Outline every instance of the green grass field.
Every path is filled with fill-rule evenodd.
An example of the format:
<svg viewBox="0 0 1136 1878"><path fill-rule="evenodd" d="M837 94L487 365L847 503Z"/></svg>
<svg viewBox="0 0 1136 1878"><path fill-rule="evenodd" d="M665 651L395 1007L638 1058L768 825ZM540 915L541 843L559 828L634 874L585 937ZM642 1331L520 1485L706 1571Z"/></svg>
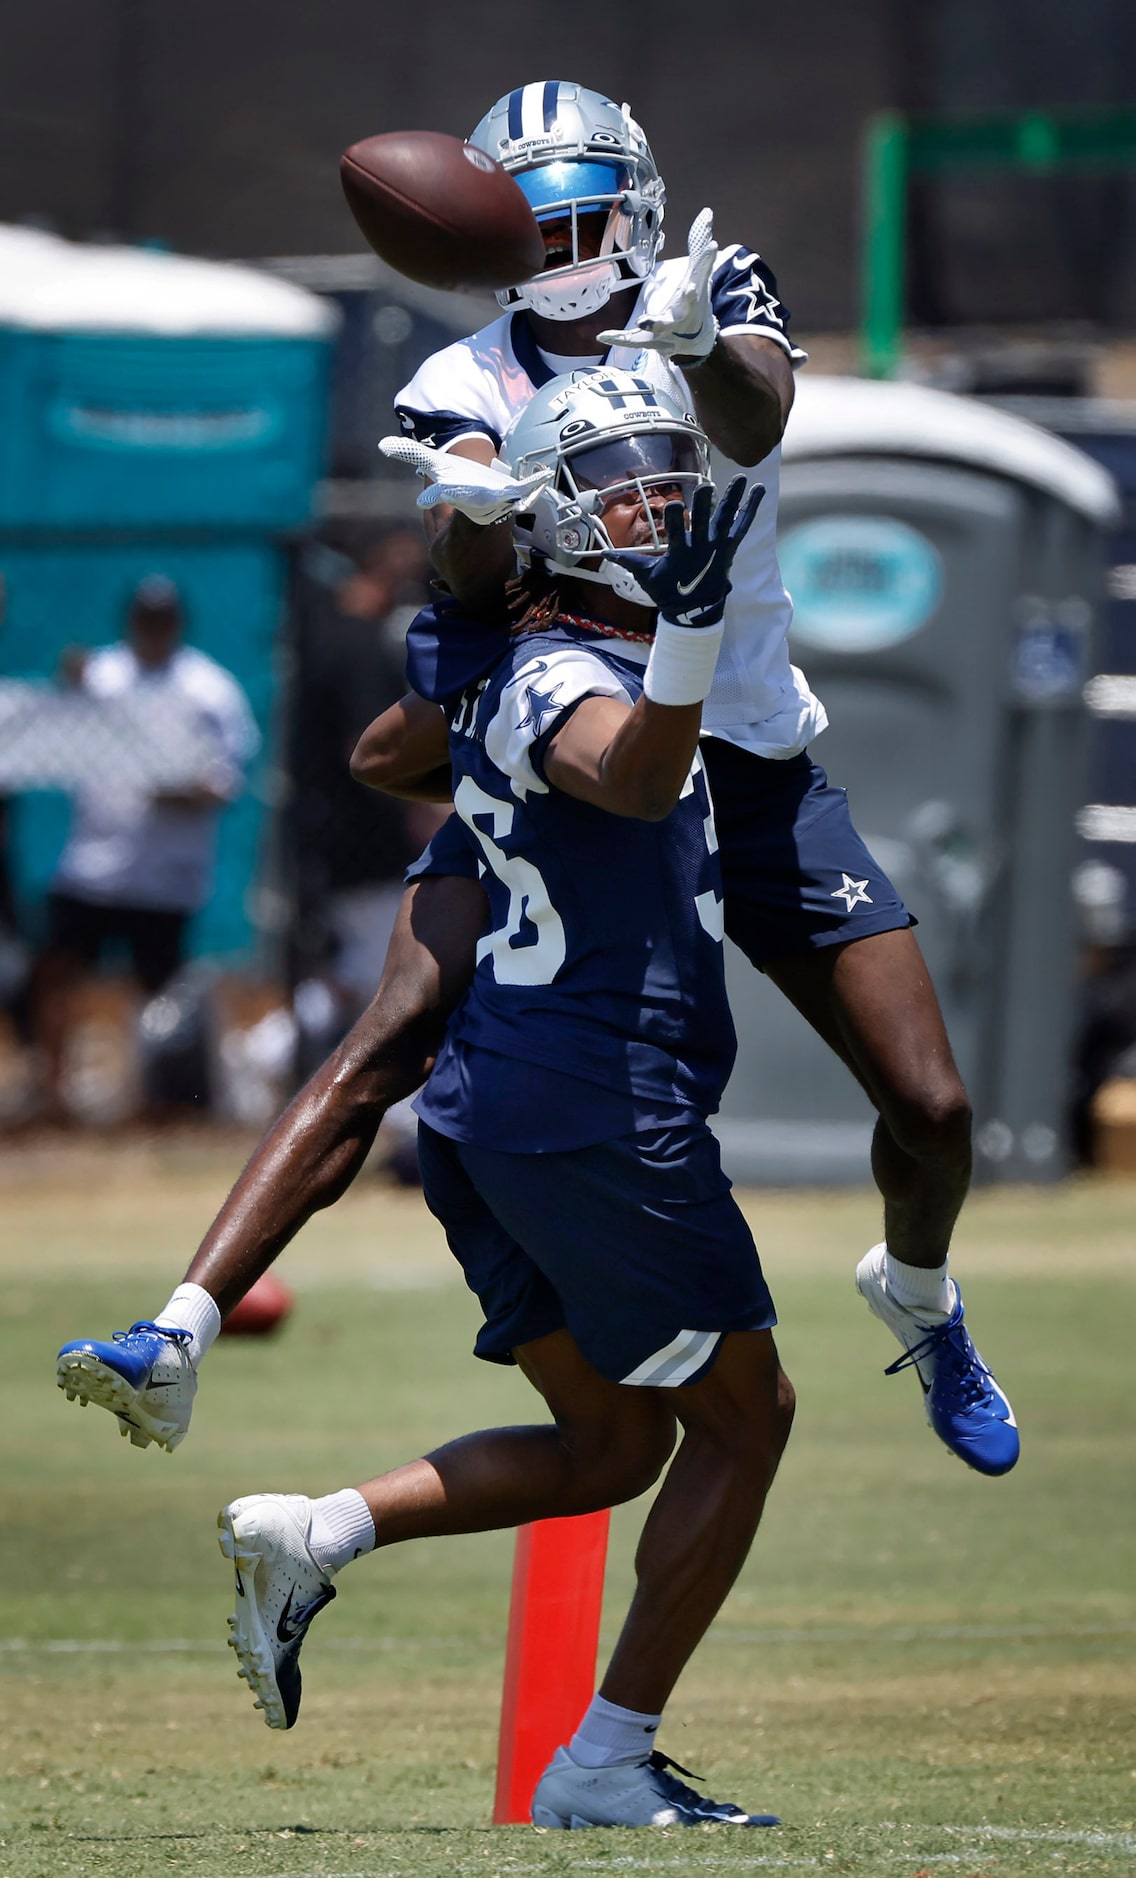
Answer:
<svg viewBox="0 0 1136 1878"><path fill-rule="evenodd" d="M262 1488L321 1491L353 1482L463 1429L532 1413L523 1381L468 1357L476 1314L420 1201L369 1181L304 1233L281 1267L301 1293L294 1319L274 1344L221 1344L208 1359L190 1438L175 1456L132 1450L101 1411L69 1405L53 1386L53 1352L66 1336L104 1334L161 1305L236 1166L240 1151L203 1140L6 1154L0 1164L0 1441L3 1445L0 1872L21 1878L164 1873L329 1878L792 1869L923 1878L1136 1872L1136 1751L1131 1708L1136 1631L1132 1544L1134 1188L1100 1183L976 1196L965 1215L955 1257L978 1340L1010 1391L1023 1427L1023 1462L1005 1482L983 1481L949 1458L924 1428L913 1378L883 1379L892 1346L852 1293L851 1265L877 1234L872 1195L744 1195L780 1310L780 1348L801 1400L797 1426L760 1539L736 1591L673 1699L662 1744L722 1795L783 1814L780 1831L557 1834L489 1827L512 1535L435 1542L379 1555L351 1569L306 1647L304 1713L289 1735L266 1730L223 1644L231 1578L216 1549L215 1511L235 1493ZM615 1517L604 1635L609 1641L628 1593L640 1505Z"/></svg>

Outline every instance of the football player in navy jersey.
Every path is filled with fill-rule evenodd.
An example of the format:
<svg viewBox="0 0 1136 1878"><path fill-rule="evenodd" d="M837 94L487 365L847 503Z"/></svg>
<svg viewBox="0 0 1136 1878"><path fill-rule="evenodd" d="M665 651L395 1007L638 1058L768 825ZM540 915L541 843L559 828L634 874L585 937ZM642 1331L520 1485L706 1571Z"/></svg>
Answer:
<svg viewBox="0 0 1136 1878"><path fill-rule="evenodd" d="M967 1335L959 1289L947 1272L948 1243L970 1179L970 1110L907 909L853 828L843 791L831 787L805 747L827 718L786 650L792 607L777 570L775 535L780 440L793 399L793 370L803 362L769 266L746 247L716 245L708 210L694 221L685 258L661 260L664 190L648 145L628 109L576 83L547 80L506 93L471 136L517 178L545 232L547 263L539 278L502 293L502 318L427 360L397 399L403 435L383 446L430 479L421 498L436 569L458 604L445 627L460 641L475 607L500 634L503 589L514 568L510 517L524 513L542 484L523 468L501 469L495 456L510 422L557 373L577 367L628 368L684 406L728 459L751 468L767 494L737 556L715 680L703 709L703 760L715 800L727 932L842 1058L878 1110L871 1165L884 1202L884 1239L859 1261L856 1286L903 1346L893 1370L914 1367L933 1429L954 1453L983 1473L1005 1473L1019 1453L1014 1419ZM59 1354L59 1385L114 1410L132 1441L175 1446L187 1430L198 1364L222 1317L313 1212L337 1199L363 1162L385 1106L422 1081L447 1012L468 984L485 907L465 844L441 838L414 869L377 998L346 1041L292 1104L249 1163L160 1318L107 1344L70 1344ZM428 704L411 702L364 737L354 766L361 779L405 794L429 793L442 720Z"/></svg>
<svg viewBox="0 0 1136 1878"><path fill-rule="evenodd" d="M970 1180L970 1111L907 909L852 826L843 790L832 788L805 748L828 720L786 649L792 609L778 570L775 536L781 436L793 401L793 372L806 358L788 336L789 317L769 266L747 248L716 246L709 210L695 218L684 260L660 261L664 190L644 135L627 108L573 83L551 81L520 87L497 102L470 138L514 175L545 232L547 263L537 280L499 293L503 318L428 359L395 401L405 436L381 446L431 479L422 497L434 564L452 593L468 606L484 603L510 572L511 546L495 521L526 508L532 493L524 469L511 477L494 463L499 439L525 401L568 365L631 369L679 400L725 456L753 468L767 495L737 557L717 673L703 710L703 756L714 798L724 880L726 930L846 1062L879 1111L871 1163L884 1199L885 1237L857 1265L856 1286L904 1347L889 1372L914 1367L932 1428L955 1454L988 1475L1006 1473L1019 1456L1013 1413L969 1342L959 1289L946 1271L950 1236ZM389 781L398 760L382 750L375 771ZM452 866L442 844L423 868Z"/></svg>
<svg viewBox="0 0 1136 1878"><path fill-rule="evenodd" d="M655 1480L681 1435L637 1552L637 1592L600 1691L537 1785L531 1817L538 1826L773 1825L777 1819L706 1799L676 1777L653 1743L671 1689L744 1562L790 1429L793 1398L771 1335L775 1315L749 1230L730 1193L707 1122L733 1064L735 1040L725 996L720 880L711 808L698 751L701 710L719 652L730 567L763 495L737 478L713 514L705 437L668 395L623 372L556 379L515 423L515 458L546 479L515 531L528 565L513 634L487 667L438 656L435 693L448 718L454 804L479 853L491 913L474 974L419 1101L424 1192L485 1311L476 1354L519 1366L547 1403L553 1424L473 1433L383 1477L321 1497L253 1493L222 1512L222 1547L237 1569L234 1647L270 1726L291 1727L300 1706L299 1647L345 1564L392 1543L587 1512L634 1496Z"/></svg>

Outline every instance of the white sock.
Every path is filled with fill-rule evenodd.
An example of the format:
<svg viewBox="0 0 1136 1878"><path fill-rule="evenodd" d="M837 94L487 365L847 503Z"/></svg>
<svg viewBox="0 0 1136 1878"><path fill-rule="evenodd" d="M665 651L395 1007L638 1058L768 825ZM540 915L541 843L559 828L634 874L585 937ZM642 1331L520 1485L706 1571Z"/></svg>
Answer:
<svg viewBox="0 0 1136 1878"><path fill-rule="evenodd" d="M895 1259L889 1252L885 1254L885 1276L887 1291L899 1305L921 1316L944 1318L949 1315L954 1305L954 1287L948 1276L946 1260L936 1268L916 1267Z"/></svg>
<svg viewBox="0 0 1136 1878"><path fill-rule="evenodd" d="M183 1283L177 1287L166 1307L153 1321L160 1326L190 1331L188 1354L195 1369L221 1329L221 1317L215 1301L202 1287L194 1283Z"/></svg>
<svg viewBox="0 0 1136 1878"><path fill-rule="evenodd" d="M646 1714L630 1710L608 1701L597 1692L568 1747L569 1756L579 1765L593 1768L643 1761L653 1748L655 1734L661 1721L661 1714Z"/></svg>
<svg viewBox="0 0 1136 1878"><path fill-rule="evenodd" d="M375 1548L376 1534L373 1518L362 1495L356 1489L345 1489L313 1500L308 1536L309 1549L316 1561L323 1569L334 1573L350 1562Z"/></svg>

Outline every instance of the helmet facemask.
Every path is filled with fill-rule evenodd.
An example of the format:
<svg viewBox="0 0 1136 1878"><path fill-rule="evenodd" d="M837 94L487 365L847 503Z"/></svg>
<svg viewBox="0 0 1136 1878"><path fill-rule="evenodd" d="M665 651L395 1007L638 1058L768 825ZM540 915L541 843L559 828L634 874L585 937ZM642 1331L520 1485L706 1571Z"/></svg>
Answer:
<svg viewBox="0 0 1136 1878"><path fill-rule="evenodd" d="M603 307L614 292L642 280L651 269L658 244L653 237L661 209L662 184L656 180L643 190L636 188L631 167L623 162L597 160L548 163L513 175L532 206L549 256L542 273L531 281L499 293L499 303L514 308L527 307L539 315L554 320L578 319Z"/></svg>
<svg viewBox="0 0 1136 1878"><path fill-rule="evenodd" d="M655 604L630 572L603 558L615 545L604 519L620 496L633 498L642 517L639 527L641 538L629 543L637 553L664 554L667 545L661 519L666 502L679 501L688 515L696 490L710 482L706 442L698 430L653 428L649 433L631 434L605 442L591 442L561 455L555 481L538 496L531 513L517 518L518 547L522 566L536 553L549 571L609 586L623 598L650 608Z"/></svg>
<svg viewBox="0 0 1136 1878"><path fill-rule="evenodd" d="M544 81L523 86L499 99L471 134L469 141L500 163L522 188L543 228L552 236L549 261L537 278L497 293L498 304L510 311L525 308L551 320L576 320L601 309L615 293L648 277L661 250L665 191L647 141L626 105L619 106L604 95L568 81Z"/></svg>

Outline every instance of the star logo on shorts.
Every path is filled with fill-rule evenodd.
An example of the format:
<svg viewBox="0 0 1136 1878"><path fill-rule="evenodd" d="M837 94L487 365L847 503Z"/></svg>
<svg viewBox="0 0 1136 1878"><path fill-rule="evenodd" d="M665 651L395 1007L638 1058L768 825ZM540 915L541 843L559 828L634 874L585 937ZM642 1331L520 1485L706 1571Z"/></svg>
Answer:
<svg viewBox="0 0 1136 1878"><path fill-rule="evenodd" d="M842 886L832 891L830 897L844 899L849 914L856 905L862 902L872 906L872 900L866 890L868 883L867 878L857 881L844 872L842 876Z"/></svg>

